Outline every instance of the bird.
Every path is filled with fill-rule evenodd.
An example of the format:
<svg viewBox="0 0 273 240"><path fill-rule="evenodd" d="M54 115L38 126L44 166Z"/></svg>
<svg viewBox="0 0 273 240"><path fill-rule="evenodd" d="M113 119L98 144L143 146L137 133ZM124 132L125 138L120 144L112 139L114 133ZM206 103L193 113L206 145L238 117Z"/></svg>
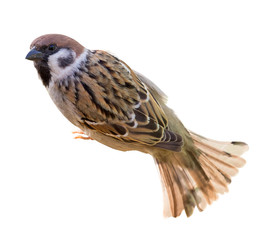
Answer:
<svg viewBox="0 0 273 240"><path fill-rule="evenodd" d="M237 141L227 142L211 140L186 129L174 111L167 106L167 97L159 87L143 75L134 70L117 57L103 50L89 50L70 37L60 34L46 34L35 39L31 44L26 59L33 61L39 77L56 106L67 119L79 129L83 139L92 139L116 150L125 151L135 150L151 155L154 159L160 174L163 192L164 204L164 217L179 217L183 211L187 217L191 216L195 208L202 212L208 204L215 201L219 195L227 192L231 179L246 162L241 156L249 148L246 143Z"/></svg>

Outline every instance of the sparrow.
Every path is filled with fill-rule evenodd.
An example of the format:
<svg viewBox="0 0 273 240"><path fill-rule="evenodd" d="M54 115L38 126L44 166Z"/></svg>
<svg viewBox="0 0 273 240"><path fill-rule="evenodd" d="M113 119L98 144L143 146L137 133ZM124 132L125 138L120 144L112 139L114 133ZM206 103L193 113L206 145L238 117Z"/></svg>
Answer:
<svg viewBox="0 0 273 240"><path fill-rule="evenodd" d="M178 217L184 209L187 216L191 216L196 206L202 212L206 206L217 199L218 195L227 192L231 179L245 163L244 159L239 156L248 150L248 145L242 142L223 142L211 140L186 129L172 109L167 106L167 96L154 83L141 74L133 70L124 62L106 51L98 50L89 50L70 37L58 34L48 34L36 38L31 44L26 59L32 60L42 82L56 106L69 121L80 129L89 139L93 139L109 147L122 151L135 150L152 155L160 172L164 198L164 216L169 217Z"/></svg>

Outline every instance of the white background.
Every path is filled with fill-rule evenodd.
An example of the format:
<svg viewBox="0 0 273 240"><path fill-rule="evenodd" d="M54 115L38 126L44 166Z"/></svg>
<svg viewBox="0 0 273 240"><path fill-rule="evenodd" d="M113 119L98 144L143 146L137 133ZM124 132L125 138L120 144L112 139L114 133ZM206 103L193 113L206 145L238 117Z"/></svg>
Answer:
<svg viewBox="0 0 273 240"><path fill-rule="evenodd" d="M56 240L83 239L207 239L272 239L272 181L273 158L272 153L272 96L273 32L272 1L208 1L94 1L48 1L7 1L0 6L1 37L0 122L0 239ZM51 101L38 77L32 62L25 60L31 40L45 33L61 33L72 37L90 49L102 49L110 51L130 65L134 69L149 77L169 95L169 104L188 128L207 137L222 140L245 140L250 146L250 151L246 154L247 164L233 180L229 193L222 196L211 206L201 213L196 210L191 218L186 218L185 214L176 219L164 219L162 215L162 194L158 174L151 157L137 152L118 152L93 141L74 140L71 132L77 129L64 118Z"/></svg>

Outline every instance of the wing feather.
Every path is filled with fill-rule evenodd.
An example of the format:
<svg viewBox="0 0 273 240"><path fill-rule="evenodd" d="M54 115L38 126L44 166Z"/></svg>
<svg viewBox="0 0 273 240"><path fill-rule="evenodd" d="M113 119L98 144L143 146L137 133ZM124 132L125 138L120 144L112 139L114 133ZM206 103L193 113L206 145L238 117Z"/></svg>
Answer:
<svg viewBox="0 0 273 240"><path fill-rule="evenodd" d="M160 104L149 90L149 89L128 65L115 57L104 51L93 51L90 55L89 60L82 69L82 74L76 77L73 82L68 80L68 84L74 84L75 94L71 94L64 86L59 89L67 93L67 97L78 109L82 124L91 129L123 141L139 142L139 143L168 149L176 151L180 151L182 144L182 137L168 130L168 120Z"/></svg>

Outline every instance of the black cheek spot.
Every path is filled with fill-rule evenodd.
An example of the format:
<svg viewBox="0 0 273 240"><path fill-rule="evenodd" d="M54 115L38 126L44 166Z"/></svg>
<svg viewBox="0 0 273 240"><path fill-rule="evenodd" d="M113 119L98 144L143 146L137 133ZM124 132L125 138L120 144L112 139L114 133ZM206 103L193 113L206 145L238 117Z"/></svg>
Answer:
<svg viewBox="0 0 273 240"><path fill-rule="evenodd" d="M69 56L65 58L60 58L58 59L58 63L59 67L64 68L68 66L74 62L74 59L72 54L73 53L69 54Z"/></svg>

